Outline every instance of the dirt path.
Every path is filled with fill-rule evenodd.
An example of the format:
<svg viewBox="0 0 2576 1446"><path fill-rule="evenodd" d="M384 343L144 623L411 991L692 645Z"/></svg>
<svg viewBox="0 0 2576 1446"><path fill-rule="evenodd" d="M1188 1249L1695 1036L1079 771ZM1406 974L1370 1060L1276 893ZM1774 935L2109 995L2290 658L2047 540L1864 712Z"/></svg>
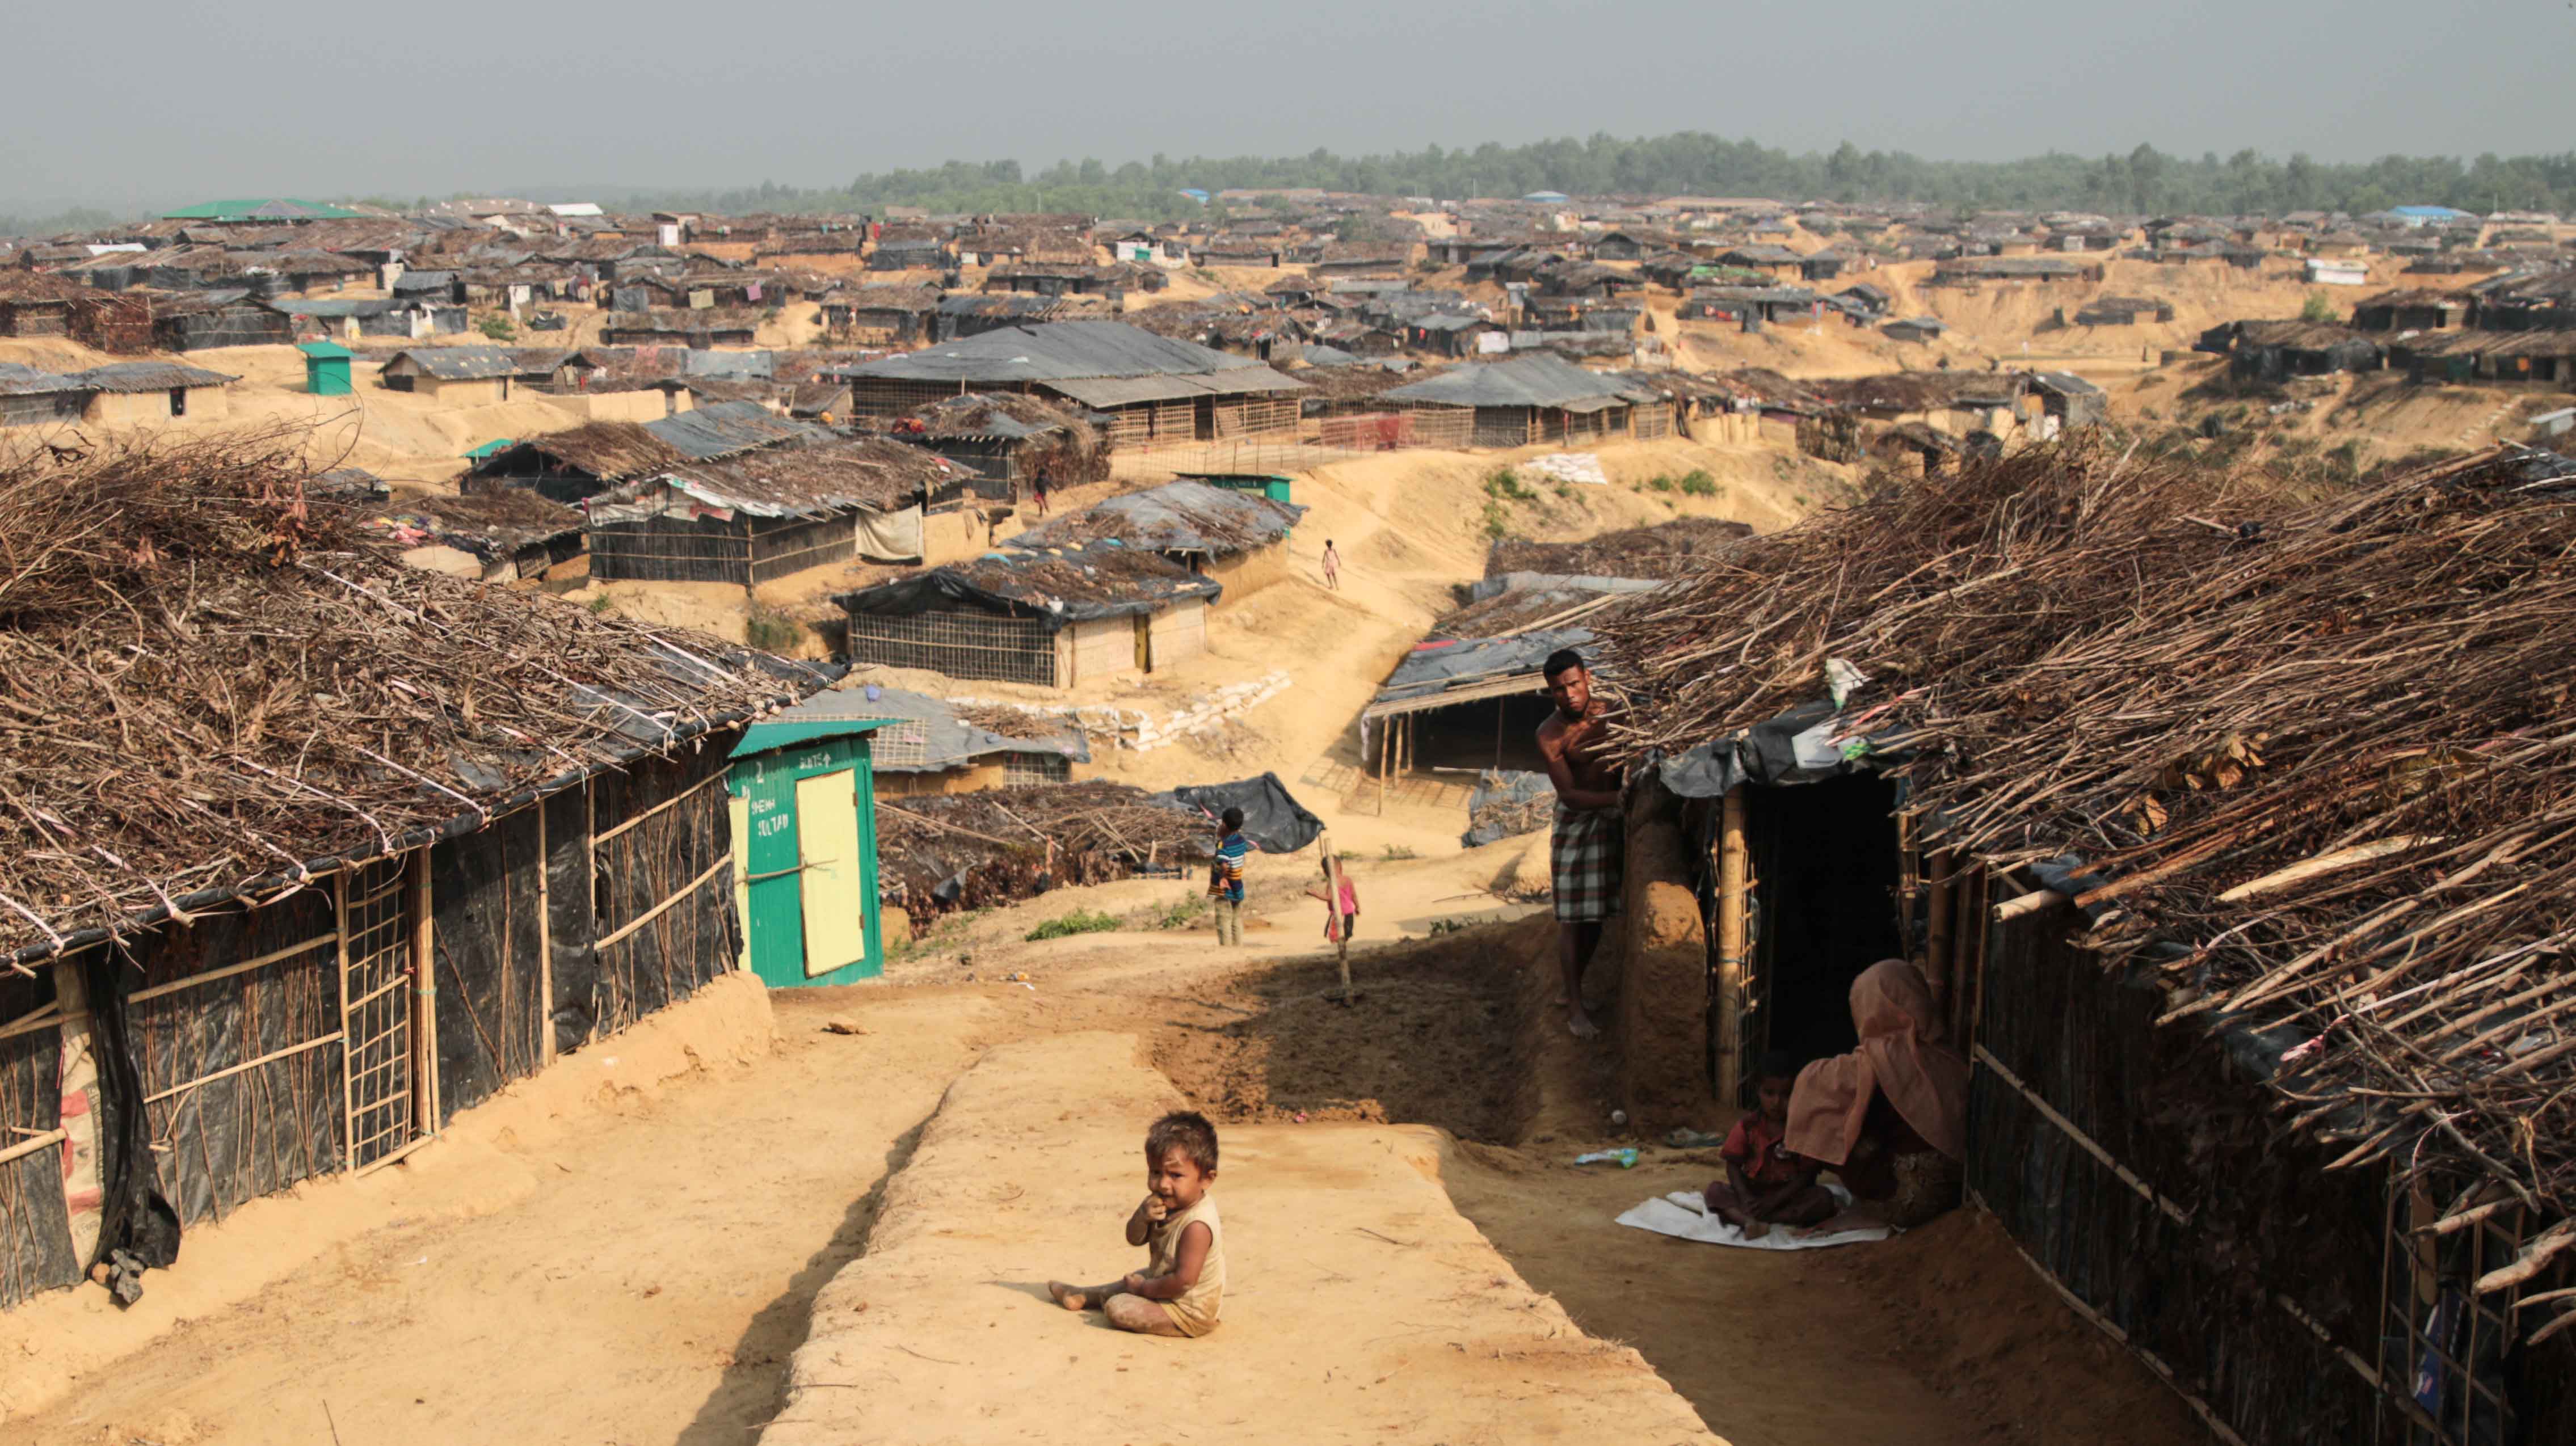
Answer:
<svg viewBox="0 0 2576 1446"><path fill-rule="evenodd" d="M785 998L778 1051L748 1068L718 1067L630 1112L526 1121L496 1141L536 1174L535 1189L479 1218L407 1219L399 1194L379 1228L317 1258L246 1302L193 1320L54 1408L10 1425L12 1443L219 1446L332 1441L601 1442L739 1446L773 1411L785 1358L803 1338L813 1293L858 1251L883 1189L949 1080L972 1059L987 1006L968 998L881 999L870 1009L867 1035L826 1035L818 1026L831 1001ZM196 1250L209 1258L230 1243L209 1237ZM560 1068L596 1066L581 1054Z"/></svg>
<svg viewBox="0 0 2576 1446"><path fill-rule="evenodd" d="M423 1169L509 1172L527 1182L468 1210L407 1214L431 1193L400 1181L369 1199L379 1222L238 1304L199 1312L120 1366L89 1371L56 1406L9 1424L12 1443L219 1446L330 1440L736 1445L779 1415L788 1367L827 1284L868 1249L907 1279L964 1271L968 1237L997 1264L924 1320L869 1299L866 1369L896 1372L908 1399L1002 1360L1037 1371L1037 1403L978 1395L970 1417L834 1419L829 1439L1001 1439L1031 1420L1133 1425L1143 1344L1077 1329L1060 1356L1032 1354L1065 1323L983 1280L1076 1269L1100 1236L1092 1193L1126 1186L1125 1139L1149 1110L1110 1086L1139 1052L1239 1141L1229 1218L1267 1257L1224 1358L1226 1416L1316 1427L1299 1403L1327 1398L1371 1439L1415 1439L1401 1425L1437 1416L1468 1441L1487 1417L1607 1440L1691 1440L1690 1408L1719 1436L1757 1446L1843 1446L1847 1442L2179 1444L2203 1439L2145 1372L2064 1312L1998 1243L1934 1226L1872 1260L1761 1255L1678 1243L1613 1225L1616 1211L1711 1169L1652 1149L1637 1172L1576 1171L1563 1158L1610 1139L1585 1055L1535 1018L1527 919L1361 949L1362 1006L1331 1004L1332 967L1292 902L1230 957L1186 929L1020 943L1036 921L1070 906L1067 891L976 921L970 955L925 955L891 985L772 994L780 1044L747 1066L718 1064L612 1113L521 1109L478 1156L457 1140L422 1154ZM939 1169L899 1174L949 1083L996 1046L1085 1031L1140 1037L1116 1052L1045 1045L1013 1096L1055 1102L1035 1125L958 1127ZM1372 866L1382 921L1425 933L1436 901L1519 857L1512 843L1468 855ZM1498 1350L1542 1385L1519 1397L1449 1346L1567 1318L1590 1335ZM1354 1311L1450 1330L1365 1343L1372 1373L1334 1353ZM1415 1219L1448 1222L1428 1273L1409 1274L1355 1225L1406 1240ZM145 1302L185 1300L180 1276L222 1270L234 1242L208 1234ZM925 1205L902 1232L871 1234L891 1180ZM1508 1287L1458 1285L1474 1253L1512 1263ZM1389 1121L1374 1165L1333 1140ZM1636 1347L1680 1396L1661 1386L1606 1340ZM1137 1441L1183 1438L1152 1415ZM851 1329L827 1301L818 1331ZM1447 1148L1424 1125L1480 1142Z"/></svg>
<svg viewBox="0 0 2576 1446"><path fill-rule="evenodd" d="M759 1439L774 1446L1007 1440L1275 1442L1589 1438L1642 1443L1717 1443L1680 1398L1632 1350L1586 1337L1549 1298L1533 1293L1443 1196L1435 1180L1440 1136L1422 1127L1269 1125L1226 1129L1218 1183L1228 1276L1223 1323L1202 1341L1173 1341L1120 1334L1095 1315L1071 1316L1044 1296L1049 1276L1104 1280L1140 1262L1116 1232L1141 1192L1139 1124L1183 1101L1160 1074L1134 1063L1135 1035L1083 1033L996 1049L953 1087L888 1199L869 1252L825 1289L783 1414Z"/></svg>

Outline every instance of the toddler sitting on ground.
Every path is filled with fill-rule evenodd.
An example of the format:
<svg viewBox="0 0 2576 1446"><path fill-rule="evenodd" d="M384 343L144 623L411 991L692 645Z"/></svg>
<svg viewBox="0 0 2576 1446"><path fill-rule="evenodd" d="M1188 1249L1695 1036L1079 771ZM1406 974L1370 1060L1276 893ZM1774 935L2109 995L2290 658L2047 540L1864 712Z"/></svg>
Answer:
<svg viewBox="0 0 2576 1446"><path fill-rule="evenodd" d="M1068 1310L1102 1309L1110 1323L1123 1330L1165 1336L1201 1337L1217 1325L1226 1276L1218 1209L1209 1192L1217 1172L1218 1142L1212 1123L1197 1112L1172 1112L1152 1124L1145 1141L1149 1193L1126 1223L1126 1243L1149 1249L1148 1267L1105 1287L1077 1287L1049 1281L1048 1293Z"/></svg>

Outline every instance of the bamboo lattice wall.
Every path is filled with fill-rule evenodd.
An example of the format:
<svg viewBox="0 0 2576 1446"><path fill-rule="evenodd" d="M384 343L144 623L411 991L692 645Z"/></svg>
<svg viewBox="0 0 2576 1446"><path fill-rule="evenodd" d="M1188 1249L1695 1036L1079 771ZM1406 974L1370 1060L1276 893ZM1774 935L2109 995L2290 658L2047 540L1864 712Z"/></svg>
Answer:
<svg viewBox="0 0 2576 1446"><path fill-rule="evenodd" d="M959 681L1007 681L1057 686L1055 639L1038 620L956 612L928 612L905 616L850 615L845 651L855 664L928 669Z"/></svg>

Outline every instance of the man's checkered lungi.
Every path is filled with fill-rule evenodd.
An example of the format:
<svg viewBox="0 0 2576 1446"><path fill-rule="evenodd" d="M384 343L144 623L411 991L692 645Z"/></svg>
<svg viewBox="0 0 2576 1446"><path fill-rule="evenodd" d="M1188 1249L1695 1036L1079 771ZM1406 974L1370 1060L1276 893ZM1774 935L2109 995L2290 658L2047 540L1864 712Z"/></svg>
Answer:
<svg viewBox="0 0 2576 1446"><path fill-rule="evenodd" d="M1621 912L1624 840L1622 815L1619 809L1573 810L1560 801L1556 804L1551 840L1555 917L1565 922L1597 922Z"/></svg>

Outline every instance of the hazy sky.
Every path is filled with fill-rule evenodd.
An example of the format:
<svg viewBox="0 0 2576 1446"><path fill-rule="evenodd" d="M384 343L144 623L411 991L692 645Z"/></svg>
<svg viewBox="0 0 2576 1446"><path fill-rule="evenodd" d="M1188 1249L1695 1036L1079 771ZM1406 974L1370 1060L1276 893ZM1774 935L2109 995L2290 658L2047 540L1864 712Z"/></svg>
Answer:
<svg viewBox="0 0 2576 1446"><path fill-rule="evenodd" d="M1384 0L1189 5L1118 0L765 0L756 4L467 0L387 9L305 0L125 0L109 25L81 5L14 6L9 44L21 57L0 108L0 212L77 202L128 207L250 195L427 194L609 186L841 185L859 172L959 159L1170 156L1375 151L1571 135L1708 130L1801 150L1852 142L1939 158L2002 159L2058 148L2096 155L2148 142L2179 154L2254 148L2345 161L2389 153L2524 153L2565 149L2563 59L2576 19L2568 0L2065 0L2045 6L1882 0L1790 5L1678 0L1488 0L1475 6Z"/></svg>

